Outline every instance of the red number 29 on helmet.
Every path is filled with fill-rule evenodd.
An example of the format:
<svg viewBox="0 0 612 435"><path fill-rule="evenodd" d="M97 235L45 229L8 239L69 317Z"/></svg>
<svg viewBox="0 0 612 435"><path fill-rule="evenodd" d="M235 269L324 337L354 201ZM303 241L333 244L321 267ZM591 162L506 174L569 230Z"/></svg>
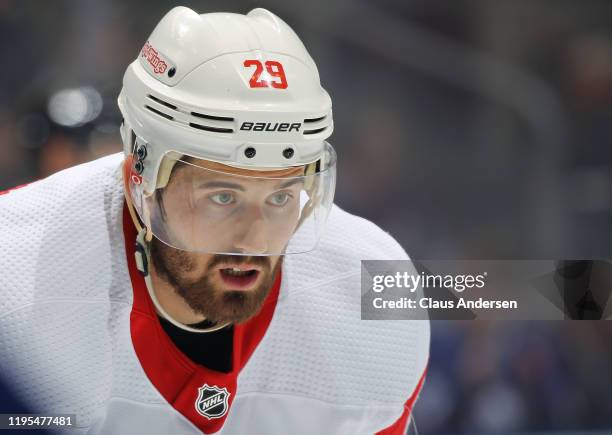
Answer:
<svg viewBox="0 0 612 435"><path fill-rule="evenodd" d="M266 61L263 66L260 60L252 59L244 60L244 66L247 67L255 66L256 68L249 82L250 88L259 88L270 87L281 89L286 89L288 86L284 70L282 64L276 61ZM268 76L267 80L262 80L261 75L265 66Z"/></svg>

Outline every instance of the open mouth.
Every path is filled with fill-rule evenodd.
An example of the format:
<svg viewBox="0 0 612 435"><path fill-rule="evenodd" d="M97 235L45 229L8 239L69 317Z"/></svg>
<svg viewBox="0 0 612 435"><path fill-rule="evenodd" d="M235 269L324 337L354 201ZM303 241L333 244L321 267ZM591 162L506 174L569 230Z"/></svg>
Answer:
<svg viewBox="0 0 612 435"><path fill-rule="evenodd" d="M218 269L222 280L227 286L233 289L238 290L248 289L250 287L256 282L260 272L258 269L254 269L239 267L224 267Z"/></svg>

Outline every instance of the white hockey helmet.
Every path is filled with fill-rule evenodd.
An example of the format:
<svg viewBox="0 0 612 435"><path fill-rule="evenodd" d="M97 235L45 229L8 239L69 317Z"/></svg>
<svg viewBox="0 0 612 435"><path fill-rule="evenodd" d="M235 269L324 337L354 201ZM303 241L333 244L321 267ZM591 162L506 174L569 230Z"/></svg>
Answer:
<svg viewBox="0 0 612 435"><path fill-rule="evenodd" d="M317 68L301 41L288 25L268 10L257 8L245 15L230 13L198 14L187 7L176 7L163 17L144 46L138 58L127 69L118 101L124 120L121 133L130 173L125 174L129 197L149 233L174 248L197 252L249 255L279 255L313 250L321 235L333 200L335 184L335 152L326 140L333 131L331 99L321 86Z"/></svg>

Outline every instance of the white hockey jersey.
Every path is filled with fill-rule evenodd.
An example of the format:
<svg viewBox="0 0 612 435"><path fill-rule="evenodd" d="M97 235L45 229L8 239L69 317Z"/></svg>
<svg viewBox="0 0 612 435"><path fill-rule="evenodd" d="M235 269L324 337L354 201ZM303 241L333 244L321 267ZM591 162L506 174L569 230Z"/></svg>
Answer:
<svg viewBox="0 0 612 435"><path fill-rule="evenodd" d="M76 427L70 434L191 434L206 433L270 435L301 434L402 434L424 378L429 352L429 325L427 321L360 321L360 259L408 259L407 255L393 238L370 222L333 207L326 231L315 252L286 257L280 274L261 311L247 323L235 326L233 368L229 374L210 370L187 359L163 331L134 260L135 229L125 208L121 170L123 155L119 153L68 169L0 196L0 363L12 389L38 413L76 414Z"/></svg>

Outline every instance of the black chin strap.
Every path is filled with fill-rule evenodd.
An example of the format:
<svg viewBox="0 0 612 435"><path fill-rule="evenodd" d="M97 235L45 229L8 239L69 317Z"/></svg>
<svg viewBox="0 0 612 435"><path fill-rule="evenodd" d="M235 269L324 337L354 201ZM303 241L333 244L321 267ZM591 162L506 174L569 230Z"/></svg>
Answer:
<svg viewBox="0 0 612 435"><path fill-rule="evenodd" d="M137 269L142 276L146 278L149 274L149 268L147 250L145 239L146 230L142 229L139 233L136 239L135 246L135 254L136 265Z"/></svg>

